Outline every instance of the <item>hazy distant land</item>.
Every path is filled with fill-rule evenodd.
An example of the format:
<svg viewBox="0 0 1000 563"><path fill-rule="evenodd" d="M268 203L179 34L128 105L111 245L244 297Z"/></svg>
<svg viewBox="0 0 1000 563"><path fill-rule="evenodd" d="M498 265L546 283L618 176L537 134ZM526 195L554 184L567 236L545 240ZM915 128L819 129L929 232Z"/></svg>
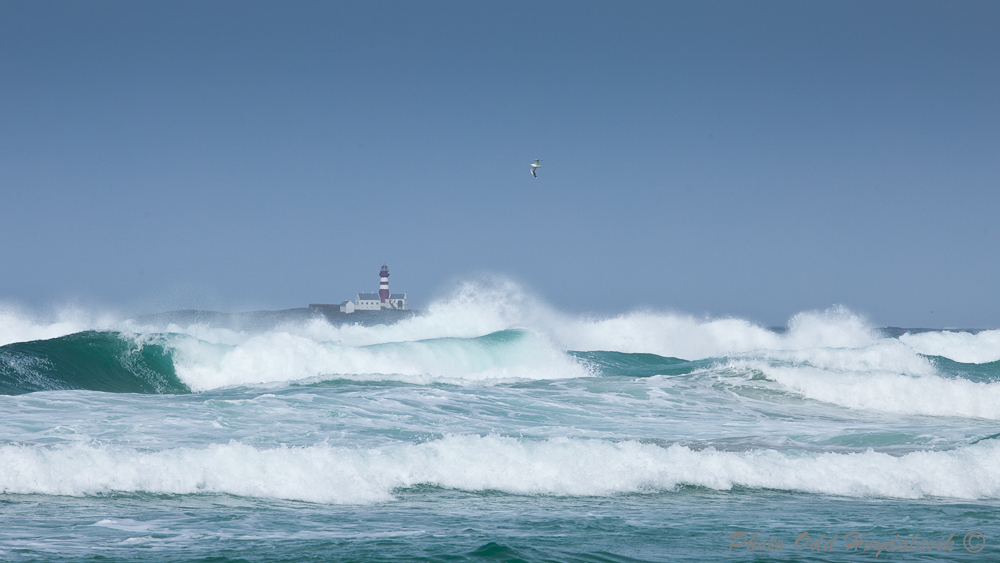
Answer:
<svg viewBox="0 0 1000 563"><path fill-rule="evenodd" d="M198 310L181 310L135 316L131 320L140 325L163 326L173 324L184 326L203 324L215 328L225 328L237 331L254 331L269 330L284 324L307 322L314 319L324 319L334 326L349 324L358 324L364 326L387 325L422 314L414 310L396 310L388 309L376 311L361 310L350 313L342 313L337 306L328 306L324 305L315 307L229 313L225 312Z"/></svg>

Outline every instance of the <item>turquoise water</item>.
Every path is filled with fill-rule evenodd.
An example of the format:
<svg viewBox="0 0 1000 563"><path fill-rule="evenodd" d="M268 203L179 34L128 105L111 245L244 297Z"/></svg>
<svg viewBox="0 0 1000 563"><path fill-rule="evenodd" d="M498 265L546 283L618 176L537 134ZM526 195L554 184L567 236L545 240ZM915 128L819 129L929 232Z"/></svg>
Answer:
<svg viewBox="0 0 1000 563"><path fill-rule="evenodd" d="M781 560L796 561L919 560L992 561L1000 556L1000 428L1000 331L887 333L842 309L799 315L780 333L735 319L705 320L646 312L601 319L467 306L443 306L391 326L332 326L319 319L254 332L209 326L47 325L7 317L7 341L0 352L0 561L636 561Z"/></svg>

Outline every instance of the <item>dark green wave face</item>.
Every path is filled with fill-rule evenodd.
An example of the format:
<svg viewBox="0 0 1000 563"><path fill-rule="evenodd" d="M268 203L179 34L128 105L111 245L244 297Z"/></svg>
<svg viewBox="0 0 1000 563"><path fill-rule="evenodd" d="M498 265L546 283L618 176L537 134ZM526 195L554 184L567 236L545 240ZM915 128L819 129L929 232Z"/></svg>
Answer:
<svg viewBox="0 0 1000 563"><path fill-rule="evenodd" d="M690 362L686 360L646 353L628 353L608 351L594 351L588 352L573 351L567 352L582 362L595 368L602 376L648 377L659 375L682 375L690 373L699 367L703 367L705 362Z"/></svg>
<svg viewBox="0 0 1000 563"><path fill-rule="evenodd" d="M176 377L170 352L161 343L149 342L139 343L116 332L104 332L88 331L48 340L16 343L0 347L0 394L14 395L38 391L78 389L109 392L159 394L186 393L191 391Z"/></svg>
<svg viewBox="0 0 1000 563"><path fill-rule="evenodd" d="M168 334L148 335L140 338L116 332L87 331L53 339L16 343L0 347L0 394L12 395L51 390L86 390L119 393L170 394L192 392L176 374L170 342L181 336ZM701 367L704 362L693 362L651 354L602 351L571 352L567 355L592 369L593 375L615 377L647 377L657 375L683 375ZM516 345L530 333L517 329L501 331L475 338L444 338L422 341L440 352L446 352L457 345L462 351L472 345L472 359L482 357L488 359L500 353L499 363L505 362L504 350L516 354ZM406 352L407 343L387 343L367 347L380 352Z"/></svg>
<svg viewBox="0 0 1000 563"><path fill-rule="evenodd" d="M112 332L88 331L48 340L16 343L0 347L0 394L11 395L42 391L75 389L119 393L171 394L192 392L177 375L173 349L178 341L193 338L175 334L154 334L142 336ZM391 342L363 347L374 354L421 357L427 354L464 365L474 372L485 366L503 365L524 360L525 349L520 345L531 336L529 331L510 329L472 338L442 338L413 342ZM604 377L624 377L681 376L706 368L726 358L710 358L693 361L647 353L629 353L610 351L567 351L567 355L590 369L590 375ZM989 383L1000 379L1000 362L968 364L937 356L926 356L943 376ZM410 350L419 343L428 349ZM219 347L208 343L201 343L212 349ZM543 363L537 368L544 371L548 365Z"/></svg>
<svg viewBox="0 0 1000 563"><path fill-rule="evenodd" d="M942 356L926 356L944 376L948 376L959 377L973 381L990 383L997 381L1000 377L1000 361L980 364L958 362Z"/></svg>

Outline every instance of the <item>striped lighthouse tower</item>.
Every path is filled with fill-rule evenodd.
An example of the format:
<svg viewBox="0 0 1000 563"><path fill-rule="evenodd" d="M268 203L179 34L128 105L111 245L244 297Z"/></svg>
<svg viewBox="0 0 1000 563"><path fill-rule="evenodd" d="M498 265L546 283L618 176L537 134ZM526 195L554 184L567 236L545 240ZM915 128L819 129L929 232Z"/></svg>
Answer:
<svg viewBox="0 0 1000 563"><path fill-rule="evenodd" d="M383 264L380 271L380 285L379 294L381 307L384 308L390 307L388 301L390 295L388 283L389 273L386 265Z"/></svg>

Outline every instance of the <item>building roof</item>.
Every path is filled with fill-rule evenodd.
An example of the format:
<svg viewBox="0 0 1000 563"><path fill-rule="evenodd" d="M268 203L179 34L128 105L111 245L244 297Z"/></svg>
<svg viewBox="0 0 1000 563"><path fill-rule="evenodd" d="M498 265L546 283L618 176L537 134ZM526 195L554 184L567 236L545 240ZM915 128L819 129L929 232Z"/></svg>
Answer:
<svg viewBox="0 0 1000 563"><path fill-rule="evenodd" d="M398 293L394 294L390 294L389 299L406 299L406 294L404 293Z"/></svg>
<svg viewBox="0 0 1000 563"><path fill-rule="evenodd" d="M358 300L380 300L378 293L358 293Z"/></svg>

